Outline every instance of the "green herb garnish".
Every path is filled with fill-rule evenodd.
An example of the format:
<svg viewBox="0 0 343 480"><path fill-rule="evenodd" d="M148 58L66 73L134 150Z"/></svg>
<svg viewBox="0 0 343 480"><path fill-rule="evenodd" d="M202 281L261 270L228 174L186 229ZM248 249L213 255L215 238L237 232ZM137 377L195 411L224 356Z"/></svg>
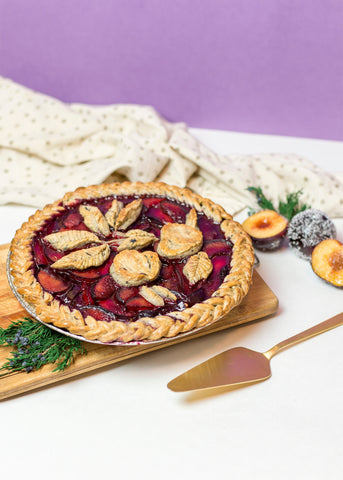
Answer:
<svg viewBox="0 0 343 480"><path fill-rule="evenodd" d="M262 187L256 187L250 186L246 189L250 192L255 194L256 196L257 202L261 209L267 209L276 211L276 210L271 201L272 200L267 199L264 194L261 188Z"/></svg>
<svg viewBox="0 0 343 480"><path fill-rule="evenodd" d="M312 208L308 205L300 203L299 198L302 194L302 190L298 190L297 192L288 194L286 197L286 201L284 203L281 199L278 204L278 209L275 208L271 200L267 199L262 191L261 187L253 187L251 186L246 189L255 194L257 201L258 205L264 210L265 209L277 211L283 216L289 220L290 220L298 213L307 209ZM257 213L251 209L250 209L249 214Z"/></svg>
<svg viewBox="0 0 343 480"><path fill-rule="evenodd" d="M299 199L302 193L302 190L296 191L298 192L288 194L286 198L286 202L279 201L279 213L285 217L290 220L298 213L307 209L312 208L308 205L304 204L300 204Z"/></svg>
<svg viewBox="0 0 343 480"><path fill-rule="evenodd" d="M0 367L0 371L5 370L4 376L7 372L24 371L28 373L41 367L46 364L57 364L53 371L59 372L65 370L72 362L76 354L88 354L82 343L77 339L65 336L30 318L27 318L13 323L6 328L0 328L0 345L13 346L15 350L11 351L11 357Z"/></svg>

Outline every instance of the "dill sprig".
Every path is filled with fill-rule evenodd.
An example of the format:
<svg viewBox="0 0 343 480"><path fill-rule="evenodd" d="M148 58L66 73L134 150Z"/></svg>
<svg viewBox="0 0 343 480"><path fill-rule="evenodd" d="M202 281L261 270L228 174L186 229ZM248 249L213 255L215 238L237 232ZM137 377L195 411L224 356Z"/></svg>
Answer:
<svg viewBox="0 0 343 480"><path fill-rule="evenodd" d="M9 346L13 346L14 350L10 352L10 358L0 367L0 371L5 370L6 372L0 375L4 375L9 372L24 371L28 373L38 369L46 364L57 364L53 371L59 372L65 370L72 362L77 354L88 354L82 343L77 339L65 336L30 318L24 318L24 319L10 324L7 328L0 328L0 345Z"/></svg>
<svg viewBox="0 0 343 480"><path fill-rule="evenodd" d="M272 200L267 199L264 194L261 187L256 187L250 186L246 189L250 192L255 194L256 196L257 203L263 210L266 209L272 210L276 211L276 210L271 201Z"/></svg>
<svg viewBox="0 0 343 480"><path fill-rule="evenodd" d="M301 204L299 199L302 194L302 190L298 190L297 192L291 193L286 196L286 201L279 200L278 209L275 208L271 200L266 198L261 188L262 187L256 187L250 186L246 189L256 195L257 204L263 209L267 209L277 211L283 216L289 220L290 220L298 213L307 209L311 208L310 206L305 204ZM249 208L249 215L256 213L253 209Z"/></svg>
<svg viewBox="0 0 343 480"><path fill-rule="evenodd" d="M299 198L302 194L302 190L296 191L298 192L288 194L286 198L286 202L279 201L278 210L279 208L279 213L289 220L290 220L298 213L307 209L311 208L309 205L300 203Z"/></svg>

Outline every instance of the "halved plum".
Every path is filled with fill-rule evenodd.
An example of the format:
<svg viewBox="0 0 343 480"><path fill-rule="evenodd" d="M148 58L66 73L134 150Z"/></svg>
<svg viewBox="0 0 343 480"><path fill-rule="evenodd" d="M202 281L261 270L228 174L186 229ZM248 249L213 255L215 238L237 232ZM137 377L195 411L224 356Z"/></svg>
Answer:
<svg viewBox="0 0 343 480"><path fill-rule="evenodd" d="M269 251L279 249L287 231L288 224L288 220L274 210L262 210L250 216L243 222L242 227L250 236L255 248L264 251Z"/></svg>
<svg viewBox="0 0 343 480"><path fill-rule="evenodd" d="M313 250L311 258L311 263L313 271L321 278L333 285L339 287L343 287L343 244L337 240L333 239L327 239L320 242Z"/></svg>

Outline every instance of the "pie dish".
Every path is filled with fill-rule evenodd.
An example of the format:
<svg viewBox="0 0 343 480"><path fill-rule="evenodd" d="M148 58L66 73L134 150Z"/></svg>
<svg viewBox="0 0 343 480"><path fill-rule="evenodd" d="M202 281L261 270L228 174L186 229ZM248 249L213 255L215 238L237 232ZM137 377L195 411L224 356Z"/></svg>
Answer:
<svg viewBox="0 0 343 480"><path fill-rule="evenodd" d="M247 293L251 283L254 256L250 238L222 207L190 191L162 183L123 182L82 187L38 211L16 232L10 247L9 270L12 286L23 301L42 322L88 341L111 343L150 342L172 337L213 323L239 304Z"/></svg>

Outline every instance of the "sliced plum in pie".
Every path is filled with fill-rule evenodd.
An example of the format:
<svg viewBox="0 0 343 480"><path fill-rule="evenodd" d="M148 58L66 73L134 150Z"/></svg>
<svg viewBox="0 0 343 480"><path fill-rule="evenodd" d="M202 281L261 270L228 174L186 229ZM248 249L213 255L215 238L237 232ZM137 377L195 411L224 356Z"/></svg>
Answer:
<svg viewBox="0 0 343 480"><path fill-rule="evenodd" d="M108 185L82 189L83 195L69 199L68 195L61 201L45 208L50 214L35 221L31 219L18 231L12 245L12 273L17 291L32 302L46 322L61 325L72 333L79 333L87 339L99 339L103 341L153 339L168 336L177 317L190 315L194 306L202 304L212 322L214 317L211 300L233 270L241 291L233 303L239 304L250 284L253 255L250 239L224 210L207 200L203 206L201 197L173 186L173 194L164 193L164 184L151 184L152 193L146 193L144 184L113 184L113 194ZM42 299L32 300L32 295L19 279L18 244L25 245L25 258L29 259L24 274L39 286ZM66 319L55 320L51 315L55 308L72 318L70 328ZM237 259L242 262L241 276L237 275ZM188 319L182 331L189 331ZM24 241L24 236L30 230L29 240ZM233 291L230 287L226 294Z"/></svg>

